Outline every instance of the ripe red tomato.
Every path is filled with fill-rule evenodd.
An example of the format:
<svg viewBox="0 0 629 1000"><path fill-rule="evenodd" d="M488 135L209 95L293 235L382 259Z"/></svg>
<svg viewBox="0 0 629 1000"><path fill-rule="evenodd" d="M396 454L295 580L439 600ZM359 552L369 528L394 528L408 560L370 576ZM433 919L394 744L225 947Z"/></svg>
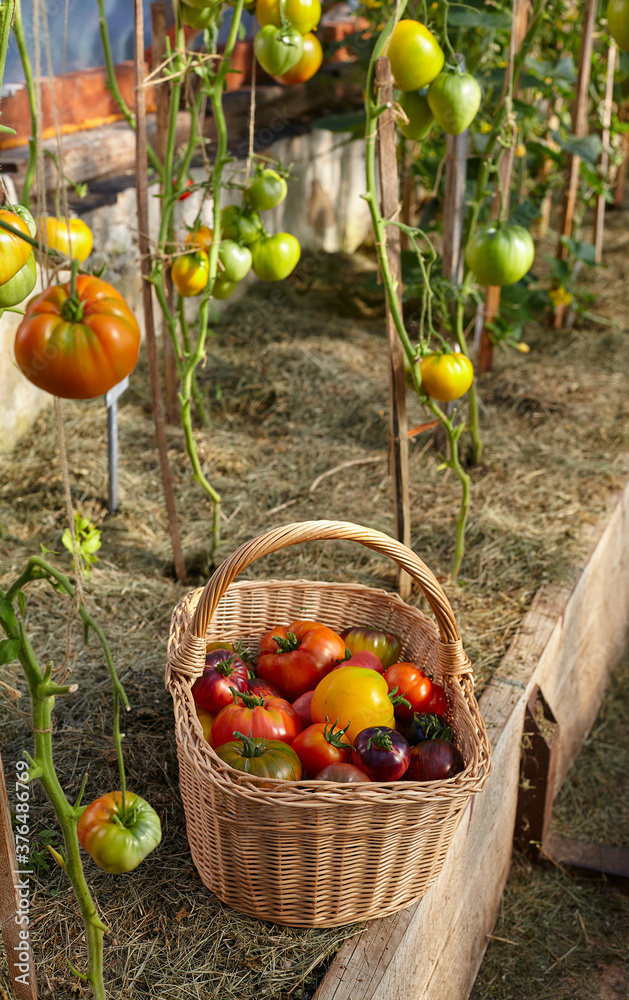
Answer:
<svg viewBox="0 0 629 1000"><path fill-rule="evenodd" d="M272 629L264 635L260 643L257 665L258 676L275 683L289 700L293 701L300 695L315 688L317 684L345 655L345 643L335 632L318 622L298 620L289 626Z"/></svg>
<svg viewBox="0 0 629 1000"><path fill-rule="evenodd" d="M305 82L312 78L318 71L323 61L323 52L322 47L317 37L309 32L304 35L302 55L298 63L284 74L275 78L280 82L291 85Z"/></svg>
<svg viewBox="0 0 629 1000"><path fill-rule="evenodd" d="M271 697L282 698L282 694L277 685L258 677L254 677L248 679L247 692L264 698Z"/></svg>
<svg viewBox="0 0 629 1000"><path fill-rule="evenodd" d="M377 671L378 673L383 674L384 670L382 663L376 655L366 650L362 650L333 668L335 670L345 666L356 666Z"/></svg>
<svg viewBox="0 0 629 1000"><path fill-rule="evenodd" d="M370 727L363 730L356 736L351 754L351 763L365 771L372 781L395 781L400 779L408 769L411 757L410 748L404 736L389 727Z"/></svg>
<svg viewBox="0 0 629 1000"><path fill-rule="evenodd" d="M313 724L313 720L311 714L311 706L312 698L314 694L314 690L310 690L301 695L292 703L295 710L299 716L304 729Z"/></svg>
<svg viewBox="0 0 629 1000"><path fill-rule="evenodd" d="M419 743L410 750L410 763L405 776L406 780L422 781L441 780L453 777L465 768L465 763L460 751L453 743L443 739L431 739Z"/></svg>
<svg viewBox="0 0 629 1000"><path fill-rule="evenodd" d="M432 690L432 695L425 711L439 715L443 715L447 709L447 704L444 687L434 682L433 681Z"/></svg>
<svg viewBox="0 0 629 1000"><path fill-rule="evenodd" d="M316 780L328 781L339 783L353 783L370 782L371 780L366 773L354 765L347 763L340 763L338 764L332 764L327 766L315 776Z"/></svg>
<svg viewBox="0 0 629 1000"><path fill-rule="evenodd" d="M216 714L225 706L233 703L233 694L232 689L242 692L247 691L248 683L248 671L244 662L232 651L224 649L218 649L207 654L203 674L197 678L192 687L192 695L196 705L200 706L210 712Z"/></svg>
<svg viewBox="0 0 629 1000"><path fill-rule="evenodd" d="M431 681L416 664L408 662L401 662L388 668L384 675L390 692L394 692L409 701L410 705L406 705L401 701L395 708L395 715L403 720L411 720L416 712L421 713L433 710L428 707L431 701L433 692L433 685Z"/></svg>
<svg viewBox="0 0 629 1000"><path fill-rule="evenodd" d="M78 275L76 282L76 296L71 298L71 283L51 286L27 305L24 317L16 333L15 354L18 365L25 376L39 388L63 398L90 399L103 395L132 371L137 362L140 346L140 332L134 316L116 289L100 279L89 275Z"/></svg>
<svg viewBox="0 0 629 1000"><path fill-rule="evenodd" d="M451 401L461 398L468 390L473 382L474 374L473 366L467 357L461 353L448 352L439 354L428 354L420 361L419 366L423 389L430 397L439 401Z"/></svg>
<svg viewBox="0 0 629 1000"><path fill-rule="evenodd" d="M349 743L344 737L346 729L341 729L334 723L313 723L296 736L292 746L300 759L302 766L304 778L308 779L313 778L326 766L336 763L349 763L351 748Z"/></svg>
<svg viewBox="0 0 629 1000"><path fill-rule="evenodd" d="M290 703L283 699L271 697L266 698L240 693L234 696L234 702L221 710L217 715L212 726L211 745L216 747L233 740L235 732L251 733L255 737L266 737L272 740L278 740L290 744L303 728L297 714Z"/></svg>

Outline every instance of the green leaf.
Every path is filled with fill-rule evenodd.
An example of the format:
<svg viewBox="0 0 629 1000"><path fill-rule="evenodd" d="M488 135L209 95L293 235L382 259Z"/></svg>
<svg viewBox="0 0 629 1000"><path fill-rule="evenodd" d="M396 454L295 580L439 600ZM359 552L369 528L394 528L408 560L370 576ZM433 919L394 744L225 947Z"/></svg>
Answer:
<svg viewBox="0 0 629 1000"><path fill-rule="evenodd" d="M448 27L479 27L491 30L511 30L512 19L510 14L486 8L479 9L466 5L452 4L449 9L448 16Z"/></svg>
<svg viewBox="0 0 629 1000"><path fill-rule="evenodd" d="M540 216L540 208L527 198L514 208L509 217L510 224L517 224L529 228L530 224Z"/></svg>
<svg viewBox="0 0 629 1000"><path fill-rule="evenodd" d="M18 639L7 639L0 641L0 665L8 664L17 659L21 648L21 641Z"/></svg>
<svg viewBox="0 0 629 1000"><path fill-rule="evenodd" d="M559 144L564 151L577 156L594 166L596 165L602 151L602 143L600 138L597 134L593 134L580 138L573 135L562 136L559 132L552 132L552 139Z"/></svg>
<svg viewBox="0 0 629 1000"><path fill-rule="evenodd" d="M595 258L596 252L595 245L587 242L581 242L566 236L561 236L561 243L567 248L572 255L582 262L591 266L602 266L596 264Z"/></svg>
<svg viewBox="0 0 629 1000"><path fill-rule="evenodd" d="M3 597L0 597L0 620L7 629L13 628L17 628L17 621L12 603Z"/></svg>

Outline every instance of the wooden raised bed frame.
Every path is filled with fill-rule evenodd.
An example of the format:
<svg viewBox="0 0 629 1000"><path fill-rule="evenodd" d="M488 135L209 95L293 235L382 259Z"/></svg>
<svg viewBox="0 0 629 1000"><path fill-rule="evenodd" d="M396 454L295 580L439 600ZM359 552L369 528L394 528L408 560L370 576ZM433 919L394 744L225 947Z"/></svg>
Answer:
<svg viewBox="0 0 629 1000"><path fill-rule="evenodd" d="M513 643L479 701L493 749L493 770L484 792L470 803L461 821L438 881L421 901L391 917L369 923L363 933L343 943L313 1000L464 1000L469 996L497 915L510 864L519 779L520 749L525 707L534 686L538 684L560 727L555 790L560 786L596 718L605 687L626 646L629 629L629 486L615 495L613 509L591 532L591 553L580 572L575 569L568 584L540 589Z"/></svg>

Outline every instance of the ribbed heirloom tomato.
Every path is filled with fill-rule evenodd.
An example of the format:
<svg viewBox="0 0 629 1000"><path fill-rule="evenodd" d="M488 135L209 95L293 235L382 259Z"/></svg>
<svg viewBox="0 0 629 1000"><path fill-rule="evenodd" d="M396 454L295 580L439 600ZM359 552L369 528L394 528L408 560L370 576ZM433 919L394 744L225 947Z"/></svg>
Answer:
<svg viewBox="0 0 629 1000"><path fill-rule="evenodd" d="M122 807L122 792L115 791L101 796L84 809L78 821L77 831L79 843L90 855L98 866L108 872L117 874L132 871L161 841L161 824L157 814L147 801L131 792L125 791L124 813Z"/></svg>
<svg viewBox="0 0 629 1000"><path fill-rule="evenodd" d="M335 632L318 622L299 620L288 626L274 628L264 635L260 643L257 664L257 675L277 685L287 698L293 701L300 695L315 688L317 684L345 655L345 643Z"/></svg>
<svg viewBox="0 0 629 1000"><path fill-rule="evenodd" d="M401 639L395 634L386 632L367 626L352 626L343 630L340 634L350 652L353 656L361 652L366 651L373 653L380 661L385 670L398 660L401 652L402 644Z"/></svg>
<svg viewBox="0 0 629 1000"><path fill-rule="evenodd" d="M473 366L467 357L460 353L427 354L420 362L419 367L423 387L428 396L439 401L452 401L461 398L472 384L474 376Z"/></svg>
<svg viewBox="0 0 629 1000"><path fill-rule="evenodd" d="M52 286L28 303L23 320L16 333L15 354L18 365L25 376L39 388L63 398L90 399L103 395L132 371L137 362L140 346L140 332L134 316L116 289L100 279L89 275L79 275L76 280L76 294L71 295L71 283Z"/></svg>
<svg viewBox="0 0 629 1000"><path fill-rule="evenodd" d="M290 744L303 728L297 714L290 703L282 698L260 697L234 692L234 703L223 708L217 715L212 726L211 739L212 746L216 747L233 740L235 731L249 733L256 737L265 737Z"/></svg>
<svg viewBox="0 0 629 1000"><path fill-rule="evenodd" d="M431 83L442 70L445 60L443 51L432 33L422 24L414 20L406 19L400 21L393 31L386 55L389 59L395 87L403 91L412 91L417 90Z"/></svg>
<svg viewBox="0 0 629 1000"><path fill-rule="evenodd" d="M298 755L287 743L277 740L268 740L264 737L254 737L235 732L237 738L215 748L218 757L230 766L239 771L261 777L267 777L277 780L291 780L298 781L302 776L302 767Z"/></svg>

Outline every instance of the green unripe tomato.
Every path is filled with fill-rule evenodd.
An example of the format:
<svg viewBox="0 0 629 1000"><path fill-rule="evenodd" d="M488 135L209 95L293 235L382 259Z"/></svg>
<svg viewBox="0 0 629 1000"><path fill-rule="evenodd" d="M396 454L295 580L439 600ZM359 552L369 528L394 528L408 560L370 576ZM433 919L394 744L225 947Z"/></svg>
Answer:
<svg viewBox="0 0 629 1000"><path fill-rule="evenodd" d="M224 300L230 297L237 288L238 282L227 280L220 275L216 278L213 289L212 295L215 299Z"/></svg>
<svg viewBox="0 0 629 1000"><path fill-rule="evenodd" d="M303 53L303 36L293 28L289 26L284 28L268 24L257 33L254 40L254 49L257 60L264 70L271 76L281 76L298 63Z"/></svg>
<svg viewBox="0 0 629 1000"><path fill-rule="evenodd" d="M434 80L442 69L445 61L444 53L433 34L422 24L414 20L404 19L397 24L393 32L386 54L389 59L395 86L401 91L414 91L426 86Z"/></svg>
<svg viewBox="0 0 629 1000"><path fill-rule="evenodd" d="M535 250L532 238L528 230L518 225L493 222L479 228L465 248L465 260L479 283L484 286L504 286L518 282L529 270L534 260Z"/></svg>
<svg viewBox="0 0 629 1000"><path fill-rule="evenodd" d="M246 199L253 208L259 211L266 211L274 208L283 202L287 194L287 184L285 179L273 169L266 168L259 171L254 179L248 183L245 192Z"/></svg>
<svg viewBox="0 0 629 1000"><path fill-rule="evenodd" d="M427 100L426 91L410 91L401 93L399 100L400 106L406 114L409 120L408 125L397 123L401 133L408 139L414 141L420 141L427 136L435 120Z"/></svg>
<svg viewBox="0 0 629 1000"><path fill-rule="evenodd" d="M437 122L446 133L452 135L461 134L471 123L479 110L482 94L481 89L477 81L470 73L458 72L453 73L441 72L428 88L427 97L428 104Z"/></svg>
<svg viewBox="0 0 629 1000"><path fill-rule="evenodd" d="M11 279L0 286L0 309L17 306L29 296L35 287L37 276L35 260L32 252L26 263Z"/></svg>
<svg viewBox="0 0 629 1000"><path fill-rule="evenodd" d="M619 48L624 51L629 51L629 0L609 0L606 11L609 33L616 42Z"/></svg>
<svg viewBox="0 0 629 1000"><path fill-rule="evenodd" d="M245 246L241 246L237 243L228 239L222 241L219 250L219 258L223 266L222 278L227 281L237 283L245 277L251 268L252 262L252 255L250 250Z"/></svg>
<svg viewBox="0 0 629 1000"><path fill-rule="evenodd" d="M279 281L287 277L295 268L300 258L301 249L298 241L292 234L284 233L279 233L269 237L263 237L256 241L251 247L253 258L253 269L258 278L265 281Z"/></svg>
<svg viewBox="0 0 629 1000"><path fill-rule="evenodd" d="M220 8L220 4L216 5L200 7L180 0L181 17L184 24L200 30L208 27L216 21Z"/></svg>
<svg viewBox="0 0 629 1000"><path fill-rule="evenodd" d="M221 218L223 234L225 238L231 239L249 245L259 238L262 227L262 219L256 211L246 208L240 208L235 205L228 205L221 210Z"/></svg>

